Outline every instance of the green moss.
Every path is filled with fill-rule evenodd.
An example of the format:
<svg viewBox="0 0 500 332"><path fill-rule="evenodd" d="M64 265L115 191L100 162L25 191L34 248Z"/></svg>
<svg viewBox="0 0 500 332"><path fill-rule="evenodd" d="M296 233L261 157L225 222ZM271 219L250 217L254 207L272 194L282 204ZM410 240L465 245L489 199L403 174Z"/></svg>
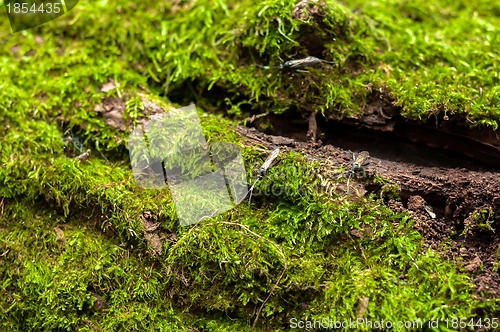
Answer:
<svg viewBox="0 0 500 332"><path fill-rule="evenodd" d="M496 94L497 52L494 46L498 30L490 10L491 5L480 2L465 5L446 1L431 4L423 1L413 4L386 2L349 2L349 8L356 8L355 14L343 5L331 2L321 7L322 17L293 18L294 2L268 1L256 5L246 2L212 4L196 1L178 5L166 4L145 5L117 2L115 6L102 3L87 5L81 4L66 16L36 29L43 35L49 33L42 45L38 45L29 31L21 33L23 44L18 55L35 48L37 55L19 57L24 69L12 83L23 86L22 82L38 82L27 90L35 97L42 89L47 96L44 108L55 110L61 104L68 106L76 99L85 108L95 95L93 88L112 78L119 82L122 90L149 81L157 92L164 92L167 86L175 97L181 90L185 98L190 98L213 86L221 87L230 98L208 98L199 102L219 107L231 106L229 111L239 113L241 105L249 105L253 108L280 112L298 104L327 113L353 114L360 109L371 91L383 89L394 97L397 104L403 106L405 115L414 118L426 119L440 112L463 115L475 124L485 124L495 127L498 118ZM320 50L315 55L340 62L339 68L324 68L312 71L318 80L307 74L293 80L270 70L256 70L253 63L276 64L289 54L298 53L296 57L308 55L307 47ZM81 89L71 90L78 86L91 87L86 98L81 98ZM20 40L10 37L5 44L6 52ZM316 35L316 44L306 43L304 35ZM40 66L39 58L51 58ZM51 77L59 77L64 81L46 80ZM53 38L64 32L64 38ZM72 121L78 121L71 112ZM59 57L58 50L66 56ZM10 62L11 71L16 69Z"/></svg>
<svg viewBox="0 0 500 332"><path fill-rule="evenodd" d="M244 144L233 128L235 122L221 117L229 112L234 120L250 111L279 113L294 107L336 116L354 115L362 109L369 95L381 89L393 96L407 117L426 119L440 112L462 115L476 125L497 126L497 24L500 7L482 1L461 2L329 2L318 9L325 14L302 19L293 18L294 3L269 0L256 4L250 1L140 2L118 1L81 3L67 15L35 29L10 35L4 11L0 13L0 114L3 139L0 148L0 235L1 325L8 330L168 330L248 330L257 310L263 305L257 329L288 330L290 318L347 319L358 316L357 304L364 295L370 299L366 317L375 320L424 320L440 317L469 317L499 313L499 300L478 301L469 278L436 253L422 250L422 240L406 215L396 214L373 196L355 203L342 196L317 194L319 164L309 162L299 153L283 153L267 177L257 185L260 197L192 228L180 228L169 192L138 189L127 158L127 133L110 126L93 109L105 97L122 97L126 102L124 118L137 121L144 116L143 96L168 107L165 93L181 106L196 100L205 136L209 142L225 141L239 144L252 178L264 158ZM339 67L325 65L294 77L254 67L253 63L277 65L280 59L304 57L314 49L318 57L339 62ZM163 239L163 254L153 256L144 235L142 215L147 209L160 222L162 235L175 234L176 241ZM73 158L62 137L68 129L94 153L85 164ZM98 89L112 79L118 88L104 94ZM478 226L488 227L488 218L479 213ZM93 151L99 148L110 161ZM103 299L108 307L95 306Z"/></svg>

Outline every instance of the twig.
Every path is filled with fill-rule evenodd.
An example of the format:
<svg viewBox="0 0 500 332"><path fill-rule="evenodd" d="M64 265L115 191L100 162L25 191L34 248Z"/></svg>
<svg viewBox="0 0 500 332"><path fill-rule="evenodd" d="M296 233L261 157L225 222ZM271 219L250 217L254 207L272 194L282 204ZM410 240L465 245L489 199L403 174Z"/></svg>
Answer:
<svg viewBox="0 0 500 332"><path fill-rule="evenodd" d="M89 148L86 152L74 158L83 162L87 160L90 156L90 154L91 150Z"/></svg>
<svg viewBox="0 0 500 332"><path fill-rule="evenodd" d="M205 220L208 219L212 218L219 210L220 209L216 209L211 215L207 216L205 216L201 217L197 223L201 223L200 222Z"/></svg>
<svg viewBox="0 0 500 332"><path fill-rule="evenodd" d="M269 147L271 144L268 142L253 135L251 135L246 136L246 138L252 141L257 142L267 147ZM261 148L259 151L263 152L263 150Z"/></svg>
<svg viewBox="0 0 500 332"><path fill-rule="evenodd" d="M256 184L259 180L258 178L253 184L250 189L245 195L245 198L247 194L250 193L249 199L248 203L250 204L253 193L253 190Z"/></svg>
<svg viewBox="0 0 500 332"><path fill-rule="evenodd" d="M254 146L253 149L260 152L265 153L270 152L268 151L270 150L261 148L258 146Z"/></svg>
<svg viewBox="0 0 500 332"><path fill-rule="evenodd" d="M251 124L255 119L256 119L267 116L269 114L267 113L261 113L263 114L253 115L250 121Z"/></svg>
<svg viewBox="0 0 500 332"><path fill-rule="evenodd" d="M252 122L262 117L264 117L268 115L268 113L262 113L255 115L255 114L250 117L248 117L242 120L241 123L243 123L243 125L246 125L247 121L250 123L254 123Z"/></svg>

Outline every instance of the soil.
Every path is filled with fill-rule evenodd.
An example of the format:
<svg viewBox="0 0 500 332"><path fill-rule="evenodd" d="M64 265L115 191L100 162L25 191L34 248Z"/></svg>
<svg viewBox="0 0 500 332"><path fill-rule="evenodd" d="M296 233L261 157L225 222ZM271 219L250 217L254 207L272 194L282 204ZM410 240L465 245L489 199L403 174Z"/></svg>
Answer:
<svg viewBox="0 0 500 332"><path fill-rule="evenodd" d="M371 156L369 165L365 167L367 173L375 174L399 186L398 193L402 201L385 198L387 206L396 211L409 213L415 221L413 227L422 234L425 244L424 250L431 248L442 253L446 258L457 263L457 269L463 267L467 273L472 274L476 289L477 295L481 297L500 297L500 279L495 267L499 263L500 233L500 214L496 211L500 211L500 172L491 168L491 163L484 167L471 161L463 163L462 167L451 167L418 165L419 158L416 163L402 161L398 158L387 159ZM315 142L311 139L311 130L317 128L310 128L306 143L307 119L305 122L303 141L297 140L297 131L293 138L265 134L254 128L238 127L238 132L253 144L261 144L271 149L278 147L294 150L314 160L328 160L335 165L352 166L352 152L332 145L322 144L321 139ZM363 193L383 193L382 184L370 183L365 186ZM453 165L453 158L464 161L465 157L461 158L453 152L439 151L446 162L448 152ZM357 152L370 149L358 147ZM315 121L311 120L312 126L316 127Z"/></svg>
<svg viewBox="0 0 500 332"><path fill-rule="evenodd" d="M372 155L379 155L382 159L408 161L418 165L452 167L464 167L470 169L500 169L500 136L498 132L488 127L472 127L470 120L459 115L448 115L444 112L435 112L428 121L421 121L410 119L402 114L402 108L394 105L393 99L384 93L373 91L362 110L362 114L355 117L340 116L336 113L316 117L317 135L325 144L330 144L352 150L357 149L368 149ZM289 110L284 114L275 115L271 114L255 123L256 127L272 125L272 130L265 130L267 134L280 135L293 138L299 141L306 141L308 129L307 119L313 111L306 113L302 110Z"/></svg>

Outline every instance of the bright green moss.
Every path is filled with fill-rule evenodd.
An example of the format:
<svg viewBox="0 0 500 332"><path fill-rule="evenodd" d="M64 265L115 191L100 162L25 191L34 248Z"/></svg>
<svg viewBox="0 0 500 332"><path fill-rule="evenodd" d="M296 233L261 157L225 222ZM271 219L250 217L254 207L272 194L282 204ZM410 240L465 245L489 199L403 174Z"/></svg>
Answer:
<svg viewBox="0 0 500 332"><path fill-rule="evenodd" d="M418 1L411 4L403 2L384 1L375 3L352 2L352 6L359 6L360 15L367 15L384 35L387 41L384 52L378 57L380 62L379 69L385 73L388 89L408 116L424 119L439 112L458 114L469 119L474 124L488 124L496 129L499 115L497 108L498 55L495 41L499 34L495 6L486 2L476 1L464 3L443 1L435 2Z"/></svg>

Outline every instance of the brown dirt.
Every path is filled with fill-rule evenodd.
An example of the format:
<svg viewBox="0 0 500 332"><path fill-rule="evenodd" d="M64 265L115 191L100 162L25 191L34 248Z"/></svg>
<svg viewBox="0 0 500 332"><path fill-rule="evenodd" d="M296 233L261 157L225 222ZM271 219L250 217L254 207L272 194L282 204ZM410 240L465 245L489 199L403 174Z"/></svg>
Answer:
<svg viewBox="0 0 500 332"><path fill-rule="evenodd" d="M159 235L155 234L157 230L161 225L161 222L156 222L156 216L150 211L143 211L143 213L140 217L143 223L144 227L143 233L145 238L153 252L153 255L161 255L163 251L163 246Z"/></svg>
<svg viewBox="0 0 500 332"><path fill-rule="evenodd" d="M500 173L475 171L464 168L429 167L404 162L370 157L371 163L366 168L367 173L376 174L399 187L398 193L402 201L386 199L387 206L395 211L408 212L415 221L414 228L422 234L426 247L442 252L445 257L457 263L458 268L474 276L478 295L500 297L500 278L494 267L499 263L500 233L500 213ZM334 164L348 166L352 159L351 152L329 145L323 145L320 139L317 143L301 142L291 138L263 134L254 128L238 127L238 132L252 143L264 145L270 148L286 146L303 154L314 160L328 160ZM380 184L370 183L363 188L368 192L382 193L383 189Z"/></svg>
<svg viewBox="0 0 500 332"><path fill-rule="evenodd" d="M114 127L122 131L126 131L126 123L123 117L123 115L125 108L125 102L120 98L115 98L107 97L103 99L102 105L96 105L94 111L98 113L102 113L107 125Z"/></svg>

